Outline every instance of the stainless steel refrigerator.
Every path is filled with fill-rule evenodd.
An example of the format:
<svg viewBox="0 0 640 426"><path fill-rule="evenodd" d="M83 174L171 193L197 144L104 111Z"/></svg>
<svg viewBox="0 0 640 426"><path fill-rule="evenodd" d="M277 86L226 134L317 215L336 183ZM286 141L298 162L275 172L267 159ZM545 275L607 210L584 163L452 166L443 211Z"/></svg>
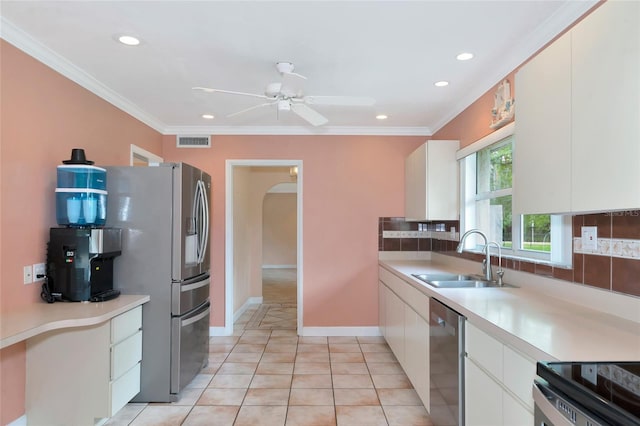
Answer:
<svg viewBox="0 0 640 426"><path fill-rule="evenodd" d="M157 166L145 167L107 167L107 225L122 228L122 254L114 264L114 288L125 294L150 294L150 301L143 306L143 358L141 368L141 390L132 402L175 402L179 393L208 362L210 265L209 238L211 180L209 175L185 163L164 163Z"/></svg>

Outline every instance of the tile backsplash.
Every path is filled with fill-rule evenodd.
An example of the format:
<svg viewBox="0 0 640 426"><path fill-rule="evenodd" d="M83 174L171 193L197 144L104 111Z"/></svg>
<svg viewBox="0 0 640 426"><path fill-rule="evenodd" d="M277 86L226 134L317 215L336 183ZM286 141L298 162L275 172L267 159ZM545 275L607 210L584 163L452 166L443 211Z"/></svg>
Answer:
<svg viewBox="0 0 640 426"><path fill-rule="evenodd" d="M573 216L573 262L571 268L555 267L546 263L517 259L503 258L503 266L507 269L516 270L554 278L634 296L640 296L640 210L632 210ZM484 256L479 254L466 252L458 255L455 251L459 237L459 221L444 221L424 223L408 222L403 218L380 217L379 222L379 251L431 251L481 262ZM597 226L598 246L597 250L587 250L582 248L581 239L581 226ZM497 258L493 257L491 262L497 264ZM445 231L437 231L444 225Z"/></svg>

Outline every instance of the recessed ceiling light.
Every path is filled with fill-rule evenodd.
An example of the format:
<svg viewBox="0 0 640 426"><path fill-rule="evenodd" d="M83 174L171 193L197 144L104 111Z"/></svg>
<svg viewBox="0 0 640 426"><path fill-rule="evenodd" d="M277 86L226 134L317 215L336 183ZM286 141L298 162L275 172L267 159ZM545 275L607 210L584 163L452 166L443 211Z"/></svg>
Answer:
<svg viewBox="0 0 640 426"><path fill-rule="evenodd" d="M207 119L213 119L215 118L214 115L210 114L204 114L203 113L202 118Z"/></svg>
<svg viewBox="0 0 640 426"><path fill-rule="evenodd" d="M444 87L449 85L449 82L445 81L439 81L433 84L436 86L439 87Z"/></svg>
<svg viewBox="0 0 640 426"><path fill-rule="evenodd" d="M463 52L465 53L461 53L458 55L456 57L457 60L464 61L472 59L475 56L471 53Z"/></svg>
<svg viewBox="0 0 640 426"><path fill-rule="evenodd" d="M376 119L380 120L384 120L388 118L388 116L384 114L378 114L377 116L376 114Z"/></svg>
<svg viewBox="0 0 640 426"><path fill-rule="evenodd" d="M137 38L132 36L124 35L123 35L118 37L118 41L122 43L123 44L130 46L136 46L140 44L140 40Z"/></svg>

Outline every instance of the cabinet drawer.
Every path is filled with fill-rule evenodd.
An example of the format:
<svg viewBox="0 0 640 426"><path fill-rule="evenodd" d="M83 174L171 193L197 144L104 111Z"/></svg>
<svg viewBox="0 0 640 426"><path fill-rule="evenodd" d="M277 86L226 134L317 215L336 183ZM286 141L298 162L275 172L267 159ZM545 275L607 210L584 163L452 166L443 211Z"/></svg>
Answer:
<svg viewBox="0 0 640 426"><path fill-rule="evenodd" d="M118 379L110 383L110 394L111 402L110 406L111 410L111 417L115 414L129 402L133 397L139 393L140 389L140 363L138 363Z"/></svg>
<svg viewBox="0 0 640 426"><path fill-rule="evenodd" d="M498 380L502 381L503 371L503 344L486 333L482 331L468 322L466 322L466 351L469 357L491 374Z"/></svg>
<svg viewBox="0 0 640 426"><path fill-rule="evenodd" d="M111 343L117 343L136 333L142 326L142 306L139 306L112 319L111 324Z"/></svg>
<svg viewBox="0 0 640 426"><path fill-rule="evenodd" d="M135 334L115 345L111 349L111 380L117 379L130 369L142 359L142 331L138 330Z"/></svg>
<svg viewBox="0 0 640 426"><path fill-rule="evenodd" d="M534 404L532 394L532 384L536 375L536 366L535 362L525 357L509 347L504 346L504 372L503 382L506 387L512 392L533 412Z"/></svg>
<svg viewBox="0 0 640 426"><path fill-rule="evenodd" d="M428 321L429 317L429 297L422 293L418 290L412 287L408 284L406 284L405 295L407 296L406 303L420 316L424 319Z"/></svg>

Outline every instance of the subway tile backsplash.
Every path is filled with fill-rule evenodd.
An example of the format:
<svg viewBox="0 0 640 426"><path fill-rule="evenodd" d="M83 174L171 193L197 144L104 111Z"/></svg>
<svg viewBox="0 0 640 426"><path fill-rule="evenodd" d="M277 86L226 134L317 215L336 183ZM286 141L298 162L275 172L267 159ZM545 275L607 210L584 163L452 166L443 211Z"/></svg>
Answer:
<svg viewBox="0 0 640 426"><path fill-rule="evenodd" d="M640 296L640 210L608 212L584 215L574 215L573 220L573 262L571 268L554 267L546 263L505 258L502 263L505 268L563 280L634 296ZM463 257L480 263L485 256L474 253L457 254L455 250L459 239L459 221L444 221L423 223L409 222L400 217L380 217L379 222L379 251L432 251L447 255ZM598 246L597 250L586 250L581 247L581 226L597 226ZM497 258L493 257L491 261L497 263ZM445 231L438 231L444 226Z"/></svg>

